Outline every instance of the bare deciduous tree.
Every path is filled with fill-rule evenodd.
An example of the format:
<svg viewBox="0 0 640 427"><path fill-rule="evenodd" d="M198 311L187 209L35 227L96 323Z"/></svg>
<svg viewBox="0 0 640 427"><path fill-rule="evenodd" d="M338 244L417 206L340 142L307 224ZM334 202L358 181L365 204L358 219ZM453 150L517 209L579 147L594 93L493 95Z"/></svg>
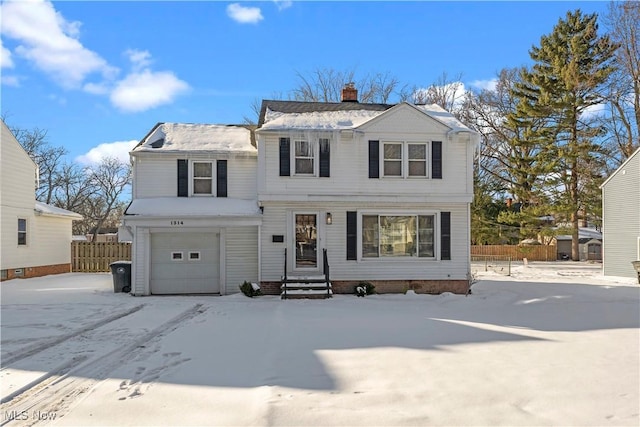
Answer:
<svg viewBox="0 0 640 427"><path fill-rule="evenodd" d="M615 151L620 154L618 161L622 162L632 154L640 145L640 2L630 1L623 1L619 2L611 2L607 14L604 19L610 39L619 46L615 54L616 71L611 75L607 98L611 111L611 116L604 119L603 124L607 129L613 141Z"/></svg>

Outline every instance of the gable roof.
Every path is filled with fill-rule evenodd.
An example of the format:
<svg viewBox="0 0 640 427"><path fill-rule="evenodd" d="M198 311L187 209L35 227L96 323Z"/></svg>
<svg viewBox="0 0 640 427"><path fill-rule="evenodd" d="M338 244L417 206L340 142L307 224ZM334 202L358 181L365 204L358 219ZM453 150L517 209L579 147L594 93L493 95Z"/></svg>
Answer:
<svg viewBox="0 0 640 427"><path fill-rule="evenodd" d="M152 129L134 148L131 153L144 152L195 152L242 153L253 154L257 153L253 131L256 126L242 125L224 125L177 123L158 123Z"/></svg>
<svg viewBox="0 0 640 427"><path fill-rule="evenodd" d="M394 104L380 104L352 102L316 102L294 101L262 100L261 109L258 124L259 128L263 126L265 122L267 111L283 113L312 113L363 110L368 111L384 111L394 106Z"/></svg>
<svg viewBox="0 0 640 427"><path fill-rule="evenodd" d="M628 163L632 161L632 159L636 156L640 156L640 147L633 152L617 169L599 186L602 190L608 183L611 179L627 166Z"/></svg>
<svg viewBox="0 0 640 427"><path fill-rule="evenodd" d="M37 175L38 171L38 166L36 162L30 157L28 153L20 143L17 139L13 133L2 119L0 119L1 127L2 128L1 133L3 141L12 141L12 144L16 146L21 153L21 155L35 166Z"/></svg>
<svg viewBox="0 0 640 427"><path fill-rule="evenodd" d="M416 105L406 102L395 104L363 104L356 102L328 103L289 101L280 101L264 100L261 109L258 131L265 130L283 130L287 129L300 130L331 130L354 129L382 117L388 112L404 108L412 108L441 124L453 131L476 133L447 111L436 104Z"/></svg>

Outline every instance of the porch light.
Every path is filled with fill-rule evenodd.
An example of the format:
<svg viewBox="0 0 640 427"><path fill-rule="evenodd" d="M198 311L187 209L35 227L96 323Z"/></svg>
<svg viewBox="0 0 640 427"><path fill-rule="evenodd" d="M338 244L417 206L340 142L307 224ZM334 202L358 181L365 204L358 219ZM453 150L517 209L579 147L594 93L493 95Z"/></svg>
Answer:
<svg viewBox="0 0 640 427"><path fill-rule="evenodd" d="M328 212L326 214L326 223L327 225L331 225L332 223L332 214Z"/></svg>

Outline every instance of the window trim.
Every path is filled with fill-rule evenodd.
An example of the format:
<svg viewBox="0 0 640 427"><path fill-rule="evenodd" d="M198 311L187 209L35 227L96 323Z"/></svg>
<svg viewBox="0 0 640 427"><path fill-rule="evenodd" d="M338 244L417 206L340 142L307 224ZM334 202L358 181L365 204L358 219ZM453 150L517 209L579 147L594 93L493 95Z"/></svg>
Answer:
<svg viewBox="0 0 640 427"><path fill-rule="evenodd" d="M432 179L431 174L432 173L430 164L431 156L430 152L431 148L431 141L401 140L403 141L385 140L380 140L379 154L379 177L389 179ZM401 165L401 175L385 175L385 161L390 161L385 158L385 144L401 144L401 157L400 161ZM425 148L425 157L424 161L425 167L425 175L411 175L409 166L411 161L417 161L409 159L409 145L423 145Z"/></svg>
<svg viewBox="0 0 640 427"><path fill-rule="evenodd" d="M18 219L17 228L17 246L28 246L28 220L25 218L16 218ZM24 224L24 231L20 230L21 220ZM21 235L25 236L24 237L24 243L21 243Z"/></svg>
<svg viewBox="0 0 640 427"><path fill-rule="evenodd" d="M357 213L357 260L367 262L410 262L433 261L440 261L440 238L441 230L440 213L443 211L429 210L387 211L383 210L359 210ZM378 224L380 216L412 216L416 218L416 234L418 234L419 228L419 216L432 216L434 221L433 228L433 251L434 255L431 257L421 257L417 251L415 255L409 256L382 256L378 253L378 257L363 257L363 216L378 216ZM378 235L378 248L380 244Z"/></svg>
<svg viewBox="0 0 640 427"><path fill-rule="evenodd" d="M321 155L320 151L321 141L326 141L329 149L328 152L330 153L333 139L331 135L322 133L310 136L305 135L299 135L286 137L289 139L289 175L283 175L281 168L279 177L317 178L318 177L330 177L330 168L327 176L321 176L320 166L321 160ZM298 173L296 167L296 159L310 159L313 163L313 173ZM311 145L311 156L307 157L301 156L296 156L296 146L298 142L304 142Z"/></svg>
<svg viewBox="0 0 640 427"><path fill-rule="evenodd" d="M318 176L319 145L319 142L312 141L305 137L297 137L292 139L293 144L290 151L292 171L292 176L307 177L314 177ZM296 162L298 159L305 160L311 159L313 163L313 173L297 173L297 164ZM311 157L305 156L296 156L297 146L296 148L298 142L303 142L310 145L311 153Z"/></svg>
<svg viewBox="0 0 640 427"><path fill-rule="evenodd" d="M213 159L209 160L205 160L191 159L189 167L189 195L193 197L217 197L217 160ZM211 166L211 193L195 193L195 163L209 163Z"/></svg>

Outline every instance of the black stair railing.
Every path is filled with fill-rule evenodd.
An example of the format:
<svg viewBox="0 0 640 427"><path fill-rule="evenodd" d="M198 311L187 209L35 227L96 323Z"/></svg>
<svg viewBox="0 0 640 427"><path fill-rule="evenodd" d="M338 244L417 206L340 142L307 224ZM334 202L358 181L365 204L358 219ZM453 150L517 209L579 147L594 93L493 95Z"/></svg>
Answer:
<svg viewBox="0 0 640 427"><path fill-rule="evenodd" d="M285 247L284 252L284 267L283 278L282 282L284 291L284 299L286 299L287 295L287 250Z"/></svg>
<svg viewBox="0 0 640 427"><path fill-rule="evenodd" d="M330 296L330 267L328 261L327 248L323 249L323 271L327 288L327 296Z"/></svg>

